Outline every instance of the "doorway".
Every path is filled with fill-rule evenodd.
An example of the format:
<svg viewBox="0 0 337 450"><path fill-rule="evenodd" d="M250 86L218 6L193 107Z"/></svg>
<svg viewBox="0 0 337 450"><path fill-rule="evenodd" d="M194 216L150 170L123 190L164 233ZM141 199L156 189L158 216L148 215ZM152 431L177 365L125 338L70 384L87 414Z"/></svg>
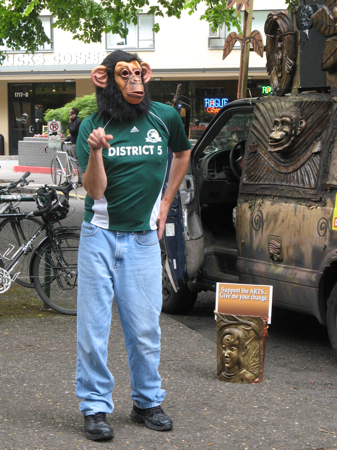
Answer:
<svg viewBox="0 0 337 450"><path fill-rule="evenodd" d="M47 125L43 118L44 113L48 109L56 109L62 107L76 98L76 82L58 82L56 83L39 83L9 84L9 155L18 155L18 143L26 137L33 137L38 134L42 134L43 125Z"/></svg>

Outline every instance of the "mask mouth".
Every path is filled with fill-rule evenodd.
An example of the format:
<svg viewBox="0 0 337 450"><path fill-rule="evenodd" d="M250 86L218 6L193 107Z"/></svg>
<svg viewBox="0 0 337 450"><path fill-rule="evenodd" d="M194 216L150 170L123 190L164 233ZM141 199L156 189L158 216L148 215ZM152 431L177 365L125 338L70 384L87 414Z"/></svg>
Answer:
<svg viewBox="0 0 337 450"><path fill-rule="evenodd" d="M287 136L287 134L283 133L279 136L281 137L270 137L269 140L270 151L275 152L282 150L283 147L286 142Z"/></svg>
<svg viewBox="0 0 337 450"><path fill-rule="evenodd" d="M125 100L130 104L136 105L137 104L141 103L144 97L144 92L142 91L132 91L130 92L126 92L125 96Z"/></svg>
<svg viewBox="0 0 337 450"><path fill-rule="evenodd" d="M142 97L144 96L144 92L141 90L136 91L128 92L127 95L131 97Z"/></svg>

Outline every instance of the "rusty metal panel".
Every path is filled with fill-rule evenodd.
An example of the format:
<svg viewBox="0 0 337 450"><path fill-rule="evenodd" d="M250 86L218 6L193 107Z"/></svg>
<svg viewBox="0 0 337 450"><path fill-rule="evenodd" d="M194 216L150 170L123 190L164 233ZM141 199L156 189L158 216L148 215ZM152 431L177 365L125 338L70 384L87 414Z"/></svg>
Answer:
<svg viewBox="0 0 337 450"><path fill-rule="evenodd" d="M326 253L337 248L337 230L332 230L332 222L334 207L334 195L326 195L324 207L308 202L301 202L294 199L285 200L280 198L272 198L260 200L254 203L248 199L240 199L237 209L237 231L240 238L238 242L238 256L243 258L257 260L270 263L276 272L279 267L293 267L295 271L299 269L319 270L320 262ZM280 254L281 258L276 258L274 253L270 247L270 242L276 235L281 243Z"/></svg>

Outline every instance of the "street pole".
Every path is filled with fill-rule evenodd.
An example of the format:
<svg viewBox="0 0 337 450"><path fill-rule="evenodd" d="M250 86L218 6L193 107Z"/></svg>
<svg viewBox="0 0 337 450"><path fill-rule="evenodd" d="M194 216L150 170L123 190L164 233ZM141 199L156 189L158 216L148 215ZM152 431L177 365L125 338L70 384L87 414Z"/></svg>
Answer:
<svg viewBox="0 0 337 450"><path fill-rule="evenodd" d="M253 13L253 0L251 0L250 10L244 9L244 15L243 34L241 44L241 51L240 64L238 84L237 98L239 99L247 97L247 85L249 64L250 38L252 29Z"/></svg>

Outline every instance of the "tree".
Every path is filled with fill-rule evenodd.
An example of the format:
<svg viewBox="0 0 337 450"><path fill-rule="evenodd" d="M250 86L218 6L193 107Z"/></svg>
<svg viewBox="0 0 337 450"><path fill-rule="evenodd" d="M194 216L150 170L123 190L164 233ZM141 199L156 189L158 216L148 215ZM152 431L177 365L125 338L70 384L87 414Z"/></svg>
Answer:
<svg viewBox="0 0 337 450"><path fill-rule="evenodd" d="M187 10L189 14L193 14L201 3L207 7L200 20L207 20L212 26L213 31L225 23L228 30L234 25L240 32L240 18L236 17L234 9L226 9L227 0L111 0L6 0L0 3L0 45L5 45L12 50L25 49L27 53L36 51L43 43L50 42L43 29L39 16L44 9L49 10L54 19L53 27L62 29L73 34L73 39L77 39L86 43L95 42L101 42L103 34L111 32L125 38L128 30L124 23L132 23L137 24L137 15L143 11L155 16L164 16L180 18L183 10ZM152 31L159 32L159 24L155 23ZM0 57L4 58L4 54L0 50Z"/></svg>
<svg viewBox="0 0 337 450"><path fill-rule="evenodd" d="M96 93L90 95L86 95L82 97L78 97L72 101L60 108L54 109L49 109L45 112L44 117L45 122L56 120L61 122L63 128L65 131L68 127L69 117L69 110L75 107L79 109L79 118L82 120L91 114L97 111Z"/></svg>
<svg viewBox="0 0 337 450"><path fill-rule="evenodd" d="M298 1L296 0L285 0L285 2L288 6L288 8L289 12L298 5Z"/></svg>

